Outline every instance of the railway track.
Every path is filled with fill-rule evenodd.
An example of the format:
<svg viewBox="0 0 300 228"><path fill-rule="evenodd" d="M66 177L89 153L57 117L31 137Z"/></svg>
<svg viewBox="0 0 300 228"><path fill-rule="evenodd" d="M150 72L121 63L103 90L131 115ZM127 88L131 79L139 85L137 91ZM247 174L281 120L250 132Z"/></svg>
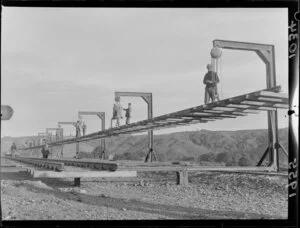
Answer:
<svg viewBox="0 0 300 228"><path fill-rule="evenodd" d="M64 169L64 163L60 162L52 161L44 159L36 159L21 157L15 157L17 158L9 157L5 157L8 159L32 165L38 167L52 170L57 171L63 171Z"/></svg>
<svg viewBox="0 0 300 228"><path fill-rule="evenodd" d="M27 163L30 161L31 164L37 164L38 167L40 163L41 164L43 165L39 167L46 167L46 169L49 165L50 169L51 169L50 165L52 164L56 165L57 164L63 164L63 166L72 166L76 167L87 168L105 171L113 171L117 170L119 164L111 162L95 161L85 161L74 159L51 159L51 158L46 160L42 158L26 157L19 157L17 158L11 158L22 162Z"/></svg>

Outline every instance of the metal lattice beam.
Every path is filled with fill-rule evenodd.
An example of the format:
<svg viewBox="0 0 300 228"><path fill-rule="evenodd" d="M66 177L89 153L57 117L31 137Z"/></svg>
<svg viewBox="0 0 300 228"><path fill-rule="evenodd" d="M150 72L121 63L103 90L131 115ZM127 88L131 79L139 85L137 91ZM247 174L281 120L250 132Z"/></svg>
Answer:
<svg viewBox="0 0 300 228"><path fill-rule="evenodd" d="M147 120L139 121L131 124L104 130L90 134L81 137L64 140L51 143L50 146L54 146L61 145L98 139L110 137L122 134L127 134L143 132L150 130L179 126L198 123L204 123L208 121L215 121L219 119L231 118L234 116L239 117L239 115L234 114L237 109L240 112L242 112L249 109L248 105L246 106L240 103L246 100L248 95L251 95L252 99L258 100L258 98L263 97L263 93L259 93L262 91L258 91L252 93L231 98L219 101L204 105L202 105L172 113L160 116ZM207 115L194 117L193 113L209 111L213 110L216 107L226 107L231 105L239 105L235 110L233 107L232 111L223 111L219 110L218 113L214 113L206 112L212 116ZM280 90L279 86L263 91L268 91L268 97L272 96L277 97ZM288 104L288 94L280 94L283 103L286 105ZM271 107L275 107L277 101L270 101L266 101L267 105ZM191 115L191 118L185 119L183 118L188 116ZM257 109L255 113L259 111L266 111ZM276 107L276 110L281 108L280 107ZM250 113L245 113L246 114L252 114Z"/></svg>

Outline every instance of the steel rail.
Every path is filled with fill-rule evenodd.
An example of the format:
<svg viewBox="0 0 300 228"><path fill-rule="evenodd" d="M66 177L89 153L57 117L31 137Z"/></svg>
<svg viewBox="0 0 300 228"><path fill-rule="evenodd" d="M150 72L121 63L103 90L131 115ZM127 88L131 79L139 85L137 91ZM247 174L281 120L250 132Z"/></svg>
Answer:
<svg viewBox="0 0 300 228"><path fill-rule="evenodd" d="M44 159L27 158L25 157L14 157L16 158L10 157L6 157L6 158L19 162L25 163L39 167L40 167L52 170L59 171L63 171L64 169L64 163L60 162L52 161Z"/></svg>

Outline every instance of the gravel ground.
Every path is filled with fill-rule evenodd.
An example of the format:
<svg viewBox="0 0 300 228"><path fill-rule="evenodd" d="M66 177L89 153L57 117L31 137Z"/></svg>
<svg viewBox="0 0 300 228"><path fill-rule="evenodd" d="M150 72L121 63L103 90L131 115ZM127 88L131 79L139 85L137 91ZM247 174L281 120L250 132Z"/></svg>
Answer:
<svg viewBox="0 0 300 228"><path fill-rule="evenodd" d="M190 184L186 186L180 186L175 184L175 173L139 173L137 180L128 182L105 182L94 179L82 179L81 187L73 187L73 179L34 179L27 173L19 168L7 167L1 169L1 184L2 218L6 220L121 220L128 219L132 220L151 219L286 219L288 212L288 199L286 186L288 182L287 177L244 174L198 173L192 173L189 178Z"/></svg>

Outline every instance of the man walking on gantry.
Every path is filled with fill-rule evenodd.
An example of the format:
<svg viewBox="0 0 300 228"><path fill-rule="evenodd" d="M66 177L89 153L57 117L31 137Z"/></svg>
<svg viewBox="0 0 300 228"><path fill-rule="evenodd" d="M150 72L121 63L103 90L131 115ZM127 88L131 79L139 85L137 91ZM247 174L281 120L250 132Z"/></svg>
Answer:
<svg viewBox="0 0 300 228"><path fill-rule="evenodd" d="M17 149L16 144L14 141L13 144L11 146L11 156L14 157L15 157L15 153Z"/></svg>
<svg viewBox="0 0 300 228"><path fill-rule="evenodd" d="M83 136L85 136L86 131L87 127L84 121L82 125Z"/></svg>
<svg viewBox="0 0 300 228"><path fill-rule="evenodd" d="M48 159L48 157L50 153L50 152L47 140L44 140L44 145L43 145L41 150L42 156L43 158Z"/></svg>
<svg viewBox="0 0 300 228"><path fill-rule="evenodd" d="M76 137L80 137L81 135L81 124L79 119L74 125L76 129Z"/></svg>
<svg viewBox="0 0 300 228"><path fill-rule="evenodd" d="M122 109L127 112L125 114L126 120L126 125L129 124L130 124L131 114L132 110L131 105L131 103L128 103L128 108L126 109Z"/></svg>
<svg viewBox="0 0 300 228"><path fill-rule="evenodd" d="M116 97L115 100L115 102L113 108L113 117L111 119L111 127L112 129L112 124L113 120L116 120L116 127L120 126L120 118L124 118L122 116L122 111L123 109L120 103L120 97Z"/></svg>
<svg viewBox="0 0 300 228"><path fill-rule="evenodd" d="M211 99L211 102L214 102L216 99L219 100L219 97L217 89L217 83L219 83L219 78L216 72L214 72L211 64L208 64L207 67L208 71L205 75L203 81L204 84L206 84L205 93L205 104L209 103Z"/></svg>

